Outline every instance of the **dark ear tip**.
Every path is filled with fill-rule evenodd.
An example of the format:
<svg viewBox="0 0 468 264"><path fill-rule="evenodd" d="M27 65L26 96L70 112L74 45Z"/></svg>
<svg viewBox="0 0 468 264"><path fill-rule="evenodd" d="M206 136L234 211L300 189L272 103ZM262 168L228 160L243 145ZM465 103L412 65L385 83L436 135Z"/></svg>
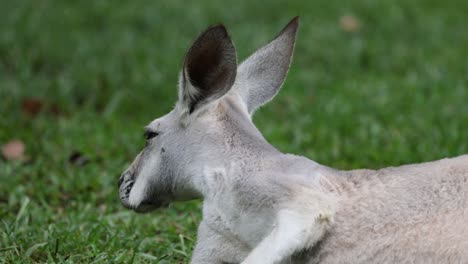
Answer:
<svg viewBox="0 0 468 264"><path fill-rule="evenodd" d="M295 33L297 30L297 29L299 26L300 17L298 16L297 16L293 18L286 26L284 30L285 31L289 29L292 29Z"/></svg>
<svg viewBox="0 0 468 264"><path fill-rule="evenodd" d="M209 27L205 30L203 34L212 34L220 36L224 38L229 37L229 35L226 28L223 24L217 24Z"/></svg>
<svg viewBox="0 0 468 264"><path fill-rule="evenodd" d="M295 16L290 22L289 24L294 24L299 25L300 20L300 16Z"/></svg>
<svg viewBox="0 0 468 264"><path fill-rule="evenodd" d="M293 18L283 29L276 37L277 38L285 34L290 35L292 35L292 39L295 39L299 25L299 16L297 16Z"/></svg>

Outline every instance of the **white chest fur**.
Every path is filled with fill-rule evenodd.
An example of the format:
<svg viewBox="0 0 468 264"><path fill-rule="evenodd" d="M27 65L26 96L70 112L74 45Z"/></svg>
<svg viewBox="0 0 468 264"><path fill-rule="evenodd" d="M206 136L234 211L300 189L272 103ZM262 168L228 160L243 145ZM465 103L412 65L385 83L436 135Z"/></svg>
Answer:
<svg viewBox="0 0 468 264"><path fill-rule="evenodd" d="M266 208L258 210L247 210L241 207L230 197L227 195L223 199L213 200L205 200L203 206L204 216L204 220L211 228L224 235L235 239L251 249L258 245L265 236L270 233L274 226L275 213L272 208Z"/></svg>

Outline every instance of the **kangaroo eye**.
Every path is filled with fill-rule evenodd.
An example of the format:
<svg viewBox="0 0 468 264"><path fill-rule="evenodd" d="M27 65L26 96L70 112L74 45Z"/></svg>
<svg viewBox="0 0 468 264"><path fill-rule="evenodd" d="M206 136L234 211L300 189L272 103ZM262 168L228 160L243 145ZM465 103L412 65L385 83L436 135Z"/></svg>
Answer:
<svg viewBox="0 0 468 264"><path fill-rule="evenodd" d="M159 133L152 131L145 131L144 136L146 140L149 140L159 135Z"/></svg>

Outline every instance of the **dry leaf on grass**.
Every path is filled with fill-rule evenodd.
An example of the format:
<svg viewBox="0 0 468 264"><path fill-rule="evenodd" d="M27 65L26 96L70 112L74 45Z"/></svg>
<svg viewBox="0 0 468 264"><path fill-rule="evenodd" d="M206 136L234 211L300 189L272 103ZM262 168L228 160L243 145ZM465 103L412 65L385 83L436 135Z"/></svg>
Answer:
<svg viewBox="0 0 468 264"><path fill-rule="evenodd" d="M361 27L361 23L360 22L356 17L350 15L346 15L341 17L339 23L342 30L346 32L355 32L359 31Z"/></svg>
<svg viewBox="0 0 468 264"><path fill-rule="evenodd" d="M42 100L38 98L27 98L23 100L22 104L22 108L23 112L30 116L35 116L40 113L40 112L43 108L44 104L43 100Z"/></svg>
<svg viewBox="0 0 468 264"><path fill-rule="evenodd" d="M60 106L59 104L52 102L48 102L40 98L36 98L32 97L31 98L27 98L22 101L21 108L24 114L25 113L27 116L32 117L36 117L39 113L44 112L49 114L53 116L64 116L65 114L63 110Z"/></svg>
<svg viewBox="0 0 468 264"><path fill-rule="evenodd" d="M2 155L6 160L21 160L25 158L24 154L25 148L24 143L20 140L12 140L3 145L1 149Z"/></svg>

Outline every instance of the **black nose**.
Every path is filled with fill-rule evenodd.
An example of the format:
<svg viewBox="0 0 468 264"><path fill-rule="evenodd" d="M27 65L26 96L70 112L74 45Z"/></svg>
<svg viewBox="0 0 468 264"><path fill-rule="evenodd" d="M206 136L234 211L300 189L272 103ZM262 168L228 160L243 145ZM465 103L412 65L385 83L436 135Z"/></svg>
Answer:
<svg viewBox="0 0 468 264"><path fill-rule="evenodd" d="M118 184L119 189L122 183L123 183L125 174L124 174L120 176L118 183Z"/></svg>

